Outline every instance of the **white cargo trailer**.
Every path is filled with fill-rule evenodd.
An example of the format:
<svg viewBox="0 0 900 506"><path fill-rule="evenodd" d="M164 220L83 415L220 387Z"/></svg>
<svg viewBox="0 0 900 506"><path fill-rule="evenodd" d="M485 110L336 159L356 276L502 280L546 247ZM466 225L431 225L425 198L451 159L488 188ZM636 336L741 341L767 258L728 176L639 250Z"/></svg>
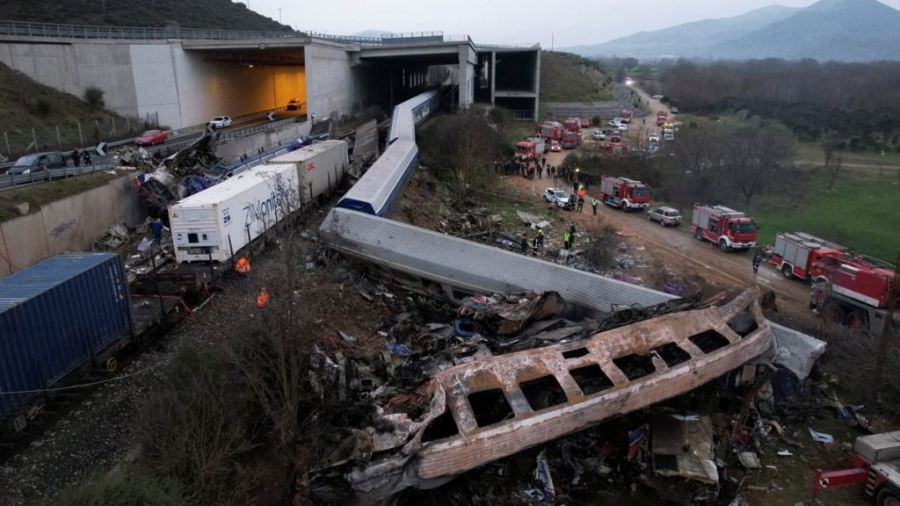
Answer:
<svg viewBox="0 0 900 506"><path fill-rule="evenodd" d="M296 166L301 187L300 198L303 204L310 202L319 195L334 188L344 177L348 164L348 143L341 140L325 140L276 157L268 160L266 164L292 164Z"/></svg>
<svg viewBox="0 0 900 506"><path fill-rule="evenodd" d="M289 164L259 166L235 176L219 184L181 200L168 209L177 263L214 260L224 262L289 214L299 208L299 180L295 164Z"/></svg>

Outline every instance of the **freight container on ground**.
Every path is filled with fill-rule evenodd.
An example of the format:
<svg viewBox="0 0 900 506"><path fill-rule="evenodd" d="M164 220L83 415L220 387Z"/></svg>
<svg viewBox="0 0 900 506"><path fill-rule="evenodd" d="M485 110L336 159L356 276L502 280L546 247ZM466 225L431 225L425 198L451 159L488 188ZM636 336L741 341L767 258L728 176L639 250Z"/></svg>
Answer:
<svg viewBox="0 0 900 506"><path fill-rule="evenodd" d="M130 336L132 329L131 305L127 281L120 261L116 255L108 253L67 253L46 260L0 280L0 419L5 418L39 395L33 392L49 388L75 370L95 359L116 342Z"/></svg>
<svg viewBox="0 0 900 506"><path fill-rule="evenodd" d="M206 190L183 199L168 209L177 263L201 261L224 262L277 223L300 207L298 172L298 164L263 165L244 172Z"/></svg>

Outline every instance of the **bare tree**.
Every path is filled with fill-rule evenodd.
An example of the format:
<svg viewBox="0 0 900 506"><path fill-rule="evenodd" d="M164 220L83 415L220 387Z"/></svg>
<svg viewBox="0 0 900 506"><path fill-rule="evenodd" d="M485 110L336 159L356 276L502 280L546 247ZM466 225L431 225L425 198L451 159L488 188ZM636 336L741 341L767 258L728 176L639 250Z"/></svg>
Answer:
<svg viewBox="0 0 900 506"><path fill-rule="evenodd" d="M744 126L728 136L727 150L732 184L744 199L745 204L749 204L754 196L768 188L783 181L788 183L796 169L793 162L793 151L784 134Z"/></svg>
<svg viewBox="0 0 900 506"><path fill-rule="evenodd" d="M843 153L840 148L842 142L836 133L832 132L825 135L822 141L822 147L824 158L824 168L829 178L829 184L828 189L833 190L834 185L842 167Z"/></svg>

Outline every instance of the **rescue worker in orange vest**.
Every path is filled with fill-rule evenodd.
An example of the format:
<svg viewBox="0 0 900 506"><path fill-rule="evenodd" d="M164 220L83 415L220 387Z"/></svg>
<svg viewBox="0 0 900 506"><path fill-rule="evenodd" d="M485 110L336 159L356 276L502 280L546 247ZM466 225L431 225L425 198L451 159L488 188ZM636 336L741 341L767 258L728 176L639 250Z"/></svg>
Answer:
<svg viewBox="0 0 900 506"><path fill-rule="evenodd" d="M247 278L251 268L249 261L245 257L241 257L237 262L235 266L235 270L238 276L239 286L242 293L246 293L247 289Z"/></svg>
<svg viewBox="0 0 900 506"><path fill-rule="evenodd" d="M269 301L269 295L265 287L262 287L260 293L257 298L257 308L267 308Z"/></svg>

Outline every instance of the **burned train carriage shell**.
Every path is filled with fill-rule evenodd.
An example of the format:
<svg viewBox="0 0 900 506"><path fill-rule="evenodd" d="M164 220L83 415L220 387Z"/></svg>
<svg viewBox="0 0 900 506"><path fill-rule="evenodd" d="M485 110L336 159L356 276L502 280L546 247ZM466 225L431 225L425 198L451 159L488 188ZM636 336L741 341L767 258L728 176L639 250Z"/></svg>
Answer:
<svg viewBox="0 0 900 506"><path fill-rule="evenodd" d="M128 287L122 266L116 255L105 253L70 253L51 258L0 280L0 419L6 418L37 395L37 391L49 388L115 342L130 335L132 324Z"/></svg>
<svg viewBox="0 0 900 506"><path fill-rule="evenodd" d="M351 459L336 465L346 484L356 493L354 505L377 505L408 487L433 488L469 470L575 432L615 416L635 411L694 389L770 351L774 339L759 304L760 290L754 286L724 306L674 313L596 334L573 342L488 357L452 366L437 373L419 392L427 399L424 413L414 417L399 412L384 415L391 430L356 431L354 444L344 443L346 448L367 448L373 457L369 463ZM330 470L311 471L312 482L318 483Z"/></svg>

